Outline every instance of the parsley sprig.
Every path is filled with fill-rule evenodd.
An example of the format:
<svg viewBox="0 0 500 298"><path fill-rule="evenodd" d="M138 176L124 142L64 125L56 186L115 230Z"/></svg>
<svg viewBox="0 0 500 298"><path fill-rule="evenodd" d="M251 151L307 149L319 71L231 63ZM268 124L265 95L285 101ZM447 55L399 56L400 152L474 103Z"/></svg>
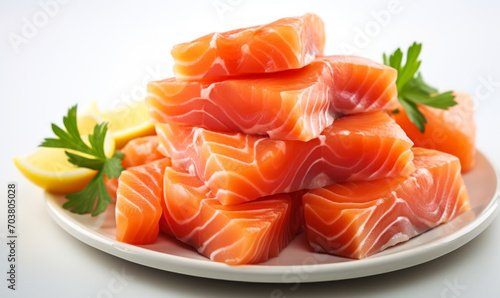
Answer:
<svg viewBox="0 0 500 298"><path fill-rule="evenodd" d="M395 68L398 72L396 83L398 94L398 99L402 106L405 110L411 122L415 124L422 133L425 131L425 125L428 121L418 108L418 104L425 105L436 108L443 109L447 109L456 104L455 97L450 90L439 94L437 89L425 83L421 75L418 71L421 63L418 59L422 45L415 42L408 48L405 66L402 65L403 53L399 48L392 54L388 58L384 52L383 59L384 64Z"/></svg>
<svg viewBox="0 0 500 298"><path fill-rule="evenodd" d="M105 138L108 128L106 123L100 123L95 126L92 134L89 134L88 139L89 145L82 140L77 124L77 106L75 105L68 110L67 116L63 117L63 122L65 130L52 123L52 129L54 133L58 138L47 138L38 146L43 147L60 148L72 150L74 152L65 151L69 162L77 166L98 171L83 190L65 196L68 200L62 207L71 211L71 212L81 214L90 213L94 216L102 212L106 209L108 203L113 203L105 185L105 177L109 178L118 177L124 168L120 165L124 156L121 151L116 150L111 158L107 157L104 150Z"/></svg>

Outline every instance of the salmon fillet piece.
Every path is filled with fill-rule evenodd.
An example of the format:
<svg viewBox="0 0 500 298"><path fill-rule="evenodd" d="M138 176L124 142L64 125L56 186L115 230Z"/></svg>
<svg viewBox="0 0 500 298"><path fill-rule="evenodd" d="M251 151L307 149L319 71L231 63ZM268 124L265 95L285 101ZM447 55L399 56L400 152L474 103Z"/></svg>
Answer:
<svg viewBox="0 0 500 298"><path fill-rule="evenodd" d="M467 172L472 168L475 162L475 150L476 127L474 112L474 99L469 94L454 91L456 105L451 107L446 110L420 105L417 106L427 120L427 124L425 124L425 132L421 133L415 125L410 121L406 112L403 108L399 108L400 113L391 115L417 146L442 151L457 156L461 162L462 172Z"/></svg>
<svg viewBox="0 0 500 298"><path fill-rule="evenodd" d="M410 175L415 170L412 162L413 154L410 149L413 144L400 127L384 111L346 116L338 119L317 138L307 142L275 140L268 137L235 133L225 133L212 131L197 127L183 126L172 124L155 124L160 143L159 150L167 156L172 158L173 165L188 171L205 182L217 199L224 205L238 204L274 194L320 187L341 181L372 180L389 177Z"/></svg>
<svg viewBox="0 0 500 298"><path fill-rule="evenodd" d="M310 13L300 17L290 17L281 19L266 25L238 29L222 33L212 33L189 42L175 45L171 51L175 63L174 68L175 75L178 79L189 80L211 78L218 78L249 73L265 73L300 68L308 64L313 60L315 55L322 55L325 41L324 22L316 15Z"/></svg>
<svg viewBox="0 0 500 298"><path fill-rule="evenodd" d="M131 140L120 150L124 155L121 165L126 168L142 165L157 160L165 158L166 157L157 150L159 143L158 139L156 135L150 136L136 138ZM118 182L118 178L107 179L107 176L105 179L105 184L108 191L113 200L116 200L117 194Z"/></svg>
<svg viewBox="0 0 500 298"><path fill-rule="evenodd" d="M161 201L163 197L163 179L165 168L171 164L169 158L164 158L146 164L130 168L122 172L120 176L117 191L117 196L115 217L117 226L116 239L119 241L131 244L149 244L155 241L159 232L159 221L162 214Z"/></svg>
<svg viewBox="0 0 500 298"><path fill-rule="evenodd" d="M341 115L384 110L397 108L396 70L365 58L353 56L326 56L319 57L309 65L299 69L270 74L254 75L220 81L179 81L173 78L149 83L147 102L152 121L162 123L173 123L197 126L213 130L231 132L243 132L249 134L269 135L273 139L307 141L318 137L322 131Z"/></svg>
<svg viewBox="0 0 500 298"><path fill-rule="evenodd" d="M164 177L164 198L162 202L164 212L161 223L161 230L195 248L198 252L214 261L226 263L232 265L260 263L278 255L303 227L303 218L301 197L302 193L282 194L259 199L248 203L230 206L224 206L216 199L205 184L199 179L180 169L167 166Z"/></svg>
<svg viewBox="0 0 500 298"><path fill-rule="evenodd" d="M131 140L121 149L121 151L125 156L122 162L122 166L126 168L146 164L156 160L166 158L157 149L159 145L158 137L155 135L151 136L141 137Z"/></svg>
<svg viewBox="0 0 500 298"><path fill-rule="evenodd" d="M457 157L443 152L413 147L416 170L409 178L399 177L373 181L351 182L335 184L322 188L311 190L303 196L304 211L307 235L311 246L317 251L358 259L367 257L415 236L452 219L470 208L468 195L460 171L460 163Z"/></svg>

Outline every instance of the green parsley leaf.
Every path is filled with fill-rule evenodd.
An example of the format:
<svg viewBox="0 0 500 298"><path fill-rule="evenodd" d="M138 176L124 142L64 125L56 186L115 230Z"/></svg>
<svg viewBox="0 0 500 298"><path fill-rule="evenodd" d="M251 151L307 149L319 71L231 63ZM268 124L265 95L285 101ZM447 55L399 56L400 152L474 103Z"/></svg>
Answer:
<svg viewBox="0 0 500 298"><path fill-rule="evenodd" d="M425 129L423 125L427 123L427 121L424 115L417 108L415 103L407 101L401 101L401 104L407 113L409 120L414 123L421 132L424 132Z"/></svg>
<svg viewBox="0 0 500 298"><path fill-rule="evenodd" d="M66 197L68 200L64 205L63 203L63 208L67 209L74 213L81 214L92 213L93 217L106 209L108 203L112 203L112 199L107 191L104 181L104 175L103 171L99 171L91 180L87 186L81 191L67 195ZM96 201L96 197L97 199L97 204Z"/></svg>
<svg viewBox="0 0 500 298"><path fill-rule="evenodd" d="M422 91L429 94L437 93L438 91L437 89L425 83L421 74L419 72L416 77L408 83L406 87L408 88L412 88L415 84L415 86L419 86Z"/></svg>
<svg viewBox="0 0 500 298"><path fill-rule="evenodd" d="M421 51L422 45L415 42L408 48L405 65L402 67L403 56L403 52L398 48L393 54L388 57L384 52L383 59L384 64L395 68L398 72L398 76L396 82L398 93L398 99L402 106L406 111L411 122L415 124L422 133L425 131L425 125L427 121L425 117L418 108L418 105L424 105L436 108L445 109L457 104L451 91L439 93L437 89L424 82L422 75L418 72L421 62L417 59Z"/></svg>
<svg viewBox="0 0 500 298"><path fill-rule="evenodd" d="M62 207L74 213L81 214L91 213L94 216L104 211L109 203L113 203L105 185L105 178L118 178L124 169L121 165L124 156L121 151L116 150L111 158L107 157L104 150L107 130L107 123L100 123L95 126L92 134L88 136L88 145L82 139L77 126L77 106L75 105L68 110L67 116L63 117L63 122L65 130L52 123L52 129L54 133L58 138L46 138L40 145L40 147L62 148L71 150L73 151L65 151L69 162L80 167L96 170L97 174L93 177L84 189L78 192L66 195L68 200Z"/></svg>

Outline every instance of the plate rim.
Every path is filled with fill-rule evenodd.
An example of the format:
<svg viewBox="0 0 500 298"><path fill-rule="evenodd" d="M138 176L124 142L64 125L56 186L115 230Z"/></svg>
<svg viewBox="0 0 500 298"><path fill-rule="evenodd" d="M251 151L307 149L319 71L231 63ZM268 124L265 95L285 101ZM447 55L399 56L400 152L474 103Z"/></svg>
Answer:
<svg viewBox="0 0 500 298"><path fill-rule="evenodd" d="M497 168L483 152L476 150L476 155L481 155L492 169L495 174L496 188L489 202L480 213L470 223L456 231L442 238L437 242L433 241L411 249L395 252L391 254L359 260L352 260L338 263L291 265L261 265L263 264L233 266L208 260L189 258L151 250L143 247L119 242L85 225L81 222L73 220L70 212L61 208L56 202L57 194L45 192L46 205L52 219L62 228L71 235L86 244L107 253L131 262L161 270L182 274L213 279L245 282L278 283L316 282L348 279L380 274L403 269L427 262L442 256L466 244L485 230L495 218L499 211L500 185L500 173ZM308 278L302 278L300 272L304 273ZM289 274L294 278L286 279ZM311 252L311 255L323 255Z"/></svg>

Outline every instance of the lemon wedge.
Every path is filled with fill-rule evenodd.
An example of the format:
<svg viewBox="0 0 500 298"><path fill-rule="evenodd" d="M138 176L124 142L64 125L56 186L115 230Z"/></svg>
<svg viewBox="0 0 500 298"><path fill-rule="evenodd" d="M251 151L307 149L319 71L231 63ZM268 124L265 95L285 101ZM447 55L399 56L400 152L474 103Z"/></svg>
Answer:
<svg viewBox="0 0 500 298"><path fill-rule="evenodd" d="M108 130L111 136L115 139L116 149L120 149L129 141L136 138L155 134L154 124L149 120L148 109L144 100L142 100L114 109L98 113L98 116L104 121L108 122Z"/></svg>
<svg viewBox="0 0 500 298"><path fill-rule="evenodd" d="M64 153L65 149L57 148L39 148L33 153L25 157L14 158L14 162L23 175L33 183L48 191L56 193L71 193L79 191L83 189L95 175L97 171L84 168L79 168L69 162L66 154ZM83 140L88 141L87 135L93 133L95 125L104 121L108 123L108 131L105 141L105 152L108 157L113 156L115 149L121 148L132 139L144 136L155 134L154 124L150 122L145 101L139 101L108 111L100 112L96 103L91 103L82 113L78 115L77 122L78 128Z"/></svg>
<svg viewBox="0 0 500 298"><path fill-rule="evenodd" d="M69 162L64 149L58 148L40 148L28 156L14 158L14 163L24 176L33 183L48 191L56 193L71 193L79 191L83 189L97 172L97 171L84 168L79 168ZM110 137L106 137L105 142L105 152L108 157L112 156L115 150L115 146L114 139ZM84 141L88 140L87 136L81 136Z"/></svg>
<svg viewBox="0 0 500 298"><path fill-rule="evenodd" d="M77 124L79 131L81 135L87 135L93 133L95 125L103 121L102 117L99 115L99 111L96 102L92 102L91 104L84 109L82 113L78 113Z"/></svg>

